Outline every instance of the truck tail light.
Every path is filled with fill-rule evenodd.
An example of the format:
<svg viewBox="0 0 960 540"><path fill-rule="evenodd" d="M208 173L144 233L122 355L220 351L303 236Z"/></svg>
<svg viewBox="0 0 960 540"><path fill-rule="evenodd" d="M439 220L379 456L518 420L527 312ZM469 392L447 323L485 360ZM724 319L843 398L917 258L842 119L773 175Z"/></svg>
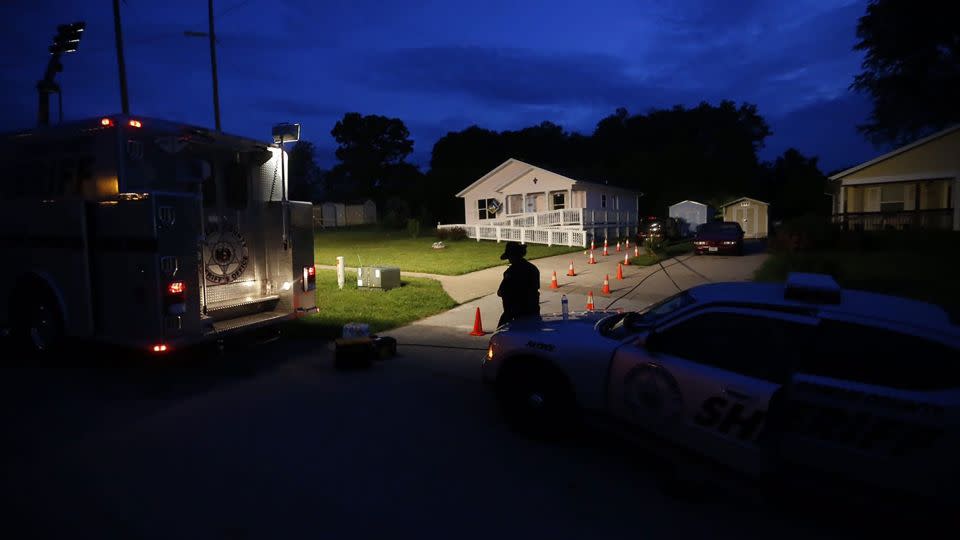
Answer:
<svg viewBox="0 0 960 540"><path fill-rule="evenodd" d="M165 353L169 351L169 349L168 345L164 344L156 344L151 347L152 352L157 353Z"/></svg>
<svg viewBox="0 0 960 540"><path fill-rule="evenodd" d="M315 290L316 286L316 270L314 265L303 267L303 291L308 291Z"/></svg>
<svg viewBox="0 0 960 540"><path fill-rule="evenodd" d="M182 281L175 281L168 284L164 296L164 305L167 313L173 315L183 315L186 311L186 284Z"/></svg>

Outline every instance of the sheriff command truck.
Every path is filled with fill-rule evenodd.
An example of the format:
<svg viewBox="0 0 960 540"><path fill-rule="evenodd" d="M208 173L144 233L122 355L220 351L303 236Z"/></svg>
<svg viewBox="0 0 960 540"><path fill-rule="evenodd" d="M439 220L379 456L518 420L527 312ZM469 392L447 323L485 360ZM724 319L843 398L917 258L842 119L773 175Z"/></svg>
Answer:
<svg viewBox="0 0 960 540"><path fill-rule="evenodd" d="M312 216L312 204L287 200L284 150L276 145L158 119L112 115L9 134L0 139L3 172L0 190L0 326L13 338L35 349L48 349L66 338L79 338L164 353L183 346L282 321L315 309Z"/></svg>

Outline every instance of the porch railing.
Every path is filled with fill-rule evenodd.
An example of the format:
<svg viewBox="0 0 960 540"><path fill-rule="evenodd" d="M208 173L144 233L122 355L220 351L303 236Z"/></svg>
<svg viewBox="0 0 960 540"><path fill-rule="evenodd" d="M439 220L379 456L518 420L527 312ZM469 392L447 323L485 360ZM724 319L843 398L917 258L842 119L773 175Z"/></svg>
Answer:
<svg viewBox="0 0 960 540"><path fill-rule="evenodd" d="M637 225L638 215L634 212L608 210L580 209L564 209L535 213L514 214L506 215L499 219L487 220L482 220L480 224L498 227L558 227L581 226L626 226Z"/></svg>
<svg viewBox="0 0 960 540"><path fill-rule="evenodd" d="M953 229L953 209L936 209L896 212L863 212L838 214L833 217L835 223L839 224L844 230L858 230L867 231L890 230L929 229Z"/></svg>
<svg viewBox="0 0 960 540"><path fill-rule="evenodd" d="M478 225L449 224L447 225L438 225L438 229L446 229L461 228L465 230L469 238L478 240L511 241L552 245L587 247L588 231L572 228L530 227L521 227Z"/></svg>

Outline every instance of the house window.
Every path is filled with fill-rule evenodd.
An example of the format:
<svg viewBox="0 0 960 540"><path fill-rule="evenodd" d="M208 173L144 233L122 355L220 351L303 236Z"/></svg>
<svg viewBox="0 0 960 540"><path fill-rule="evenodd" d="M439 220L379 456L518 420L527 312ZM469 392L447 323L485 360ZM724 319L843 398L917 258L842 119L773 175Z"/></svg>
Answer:
<svg viewBox="0 0 960 540"><path fill-rule="evenodd" d="M613 199L613 206L614 210L619 210L620 208L620 197L618 196L614 196Z"/></svg>
<svg viewBox="0 0 960 540"><path fill-rule="evenodd" d="M880 210L883 212L898 212L904 210L904 184L890 184L881 186L881 199Z"/></svg>
<svg viewBox="0 0 960 540"><path fill-rule="evenodd" d="M607 197L605 194L601 194L601 208L606 208L607 206Z"/></svg>
<svg viewBox="0 0 960 540"><path fill-rule="evenodd" d="M507 195L507 214L516 214L523 213L522 195Z"/></svg>
<svg viewBox="0 0 960 540"><path fill-rule="evenodd" d="M949 198L950 192L949 185L949 181L930 181L920 183L919 188L919 207L921 210L936 209L945 209L950 208Z"/></svg>
<svg viewBox="0 0 960 540"><path fill-rule="evenodd" d="M551 192L551 210L555 210L564 209L566 206L566 192L564 191Z"/></svg>
<svg viewBox="0 0 960 540"><path fill-rule="evenodd" d="M494 219L496 215L498 202L496 199L478 199L478 218L482 220L489 219Z"/></svg>

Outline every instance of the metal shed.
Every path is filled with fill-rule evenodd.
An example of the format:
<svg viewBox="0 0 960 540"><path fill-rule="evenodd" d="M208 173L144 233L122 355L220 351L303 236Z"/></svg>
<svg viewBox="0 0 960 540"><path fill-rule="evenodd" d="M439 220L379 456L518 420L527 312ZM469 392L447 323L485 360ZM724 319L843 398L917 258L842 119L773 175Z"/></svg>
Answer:
<svg viewBox="0 0 960 540"><path fill-rule="evenodd" d="M669 217L678 219L680 224L680 232L683 237L693 235L696 231L698 226L710 221L712 214L711 208L706 204L690 200L685 200L669 206L668 213Z"/></svg>
<svg viewBox="0 0 960 540"><path fill-rule="evenodd" d="M769 228L769 203L746 197L742 197L721 205L724 221L739 222L744 231L744 238L767 238Z"/></svg>

